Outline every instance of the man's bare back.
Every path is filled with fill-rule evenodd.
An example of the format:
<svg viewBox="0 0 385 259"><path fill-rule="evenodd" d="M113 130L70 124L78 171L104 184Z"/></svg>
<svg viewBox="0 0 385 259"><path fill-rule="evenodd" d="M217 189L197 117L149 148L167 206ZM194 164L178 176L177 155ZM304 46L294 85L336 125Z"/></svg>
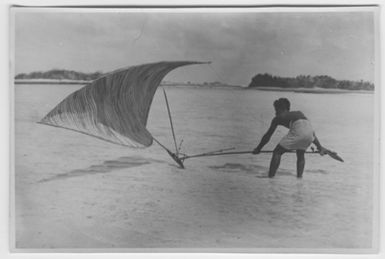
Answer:
<svg viewBox="0 0 385 259"><path fill-rule="evenodd" d="M291 123L292 123L300 119L304 119L307 120L306 116L300 111L286 111L274 117L272 123L279 125L281 125L287 128L290 128Z"/></svg>

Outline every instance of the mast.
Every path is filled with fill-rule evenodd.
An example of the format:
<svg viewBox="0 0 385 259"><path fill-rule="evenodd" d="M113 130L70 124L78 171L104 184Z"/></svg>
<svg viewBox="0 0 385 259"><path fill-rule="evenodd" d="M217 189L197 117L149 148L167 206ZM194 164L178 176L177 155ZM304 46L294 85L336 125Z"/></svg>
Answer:
<svg viewBox="0 0 385 259"><path fill-rule="evenodd" d="M174 142L176 155L178 156L179 151L177 145L176 136L175 138L175 133L172 120L170 109L167 96L166 92L164 88L162 88L163 90L164 95L166 103L168 114L169 119L172 133L173 139Z"/></svg>

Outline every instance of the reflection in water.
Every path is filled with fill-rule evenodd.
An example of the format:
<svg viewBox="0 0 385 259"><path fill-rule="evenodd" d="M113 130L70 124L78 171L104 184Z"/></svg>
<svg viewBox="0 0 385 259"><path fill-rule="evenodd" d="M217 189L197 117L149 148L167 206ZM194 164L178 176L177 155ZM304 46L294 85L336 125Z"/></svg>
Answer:
<svg viewBox="0 0 385 259"><path fill-rule="evenodd" d="M293 194L294 202L295 204L293 205L302 207L303 206L304 198L303 199L304 191L304 187L305 189L304 182L302 181L297 181L295 185L295 192Z"/></svg>
<svg viewBox="0 0 385 259"><path fill-rule="evenodd" d="M67 173L59 174L52 177L43 179L38 182L46 182L56 180L61 180L73 177L77 177L86 175L95 174L108 173L116 170L134 167L152 163L150 162L163 162L157 160L151 159L147 159L140 157L121 157L116 160L108 160L103 162L102 164L92 165L90 167L83 169L76 169L71 171Z"/></svg>
<svg viewBox="0 0 385 259"><path fill-rule="evenodd" d="M226 163L222 165L210 166L208 167L215 170L218 170L229 173L238 173L253 174L257 176L255 177L262 178L268 178L267 174L269 169L268 167L262 166L256 164L252 164L230 163ZM291 176L296 176L296 172L291 170L280 168L279 168L277 172L275 177L282 176L282 175ZM325 170L321 169L314 169L306 170L306 168L304 174L308 173L313 174L327 174L329 173Z"/></svg>

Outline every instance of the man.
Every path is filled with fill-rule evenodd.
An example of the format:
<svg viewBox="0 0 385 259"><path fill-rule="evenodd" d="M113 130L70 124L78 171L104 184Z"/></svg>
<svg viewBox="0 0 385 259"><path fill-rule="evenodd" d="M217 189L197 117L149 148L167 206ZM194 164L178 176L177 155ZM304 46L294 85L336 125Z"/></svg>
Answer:
<svg viewBox="0 0 385 259"><path fill-rule="evenodd" d="M276 147L273 152L268 175L270 178L274 177L279 166L282 154L292 150L296 150L297 160L297 177L302 179L305 163L305 159L304 155L306 150L313 142L322 156L329 150L322 147L314 132L312 127L309 121L301 111L290 111L290 103L288 99L284 98L280 98L274 102L274 106L276 114L271 123L270 127L261 140L258 146L254 149L253 154L259 154L264 145L268 143L278 124L290 129L289 130L288 134L282 138L282 139Z"/></svg>

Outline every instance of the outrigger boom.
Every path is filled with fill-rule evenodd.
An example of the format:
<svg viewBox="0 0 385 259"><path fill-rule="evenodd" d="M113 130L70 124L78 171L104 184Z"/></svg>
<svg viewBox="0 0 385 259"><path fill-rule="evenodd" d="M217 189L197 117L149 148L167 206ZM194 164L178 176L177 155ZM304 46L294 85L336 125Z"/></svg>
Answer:
<svg viewBox="0 0 385 259"><path fill-rule="evenodd" d="M230 155L249 154L253 154L253 151L242 151L224 152L220 152L223 150L219 150L219 151L208 152L200 154L190 155L185 155L179 158L184 162L184 160L192 158L203 157L213 156ZM324 153L326 154L337 161L344 162L344 160L335 152L328 150ZM304 153L311 154L321 154L319 153L321 152L312 150L313 151L307 151ZM260 153L272 153L275 151L268 150L266 151L260 151ZM295 153L295 151L288 151L288 153Z"/></svg>
<svg viewBox="0 0 385 259"><path fill-rule="evenodd" d="M191 155L181 154L181 156L175 154L161 144L155 139L154 140L159 144L160 144L180 167L180 168L185 169L184 162L187 159L202 157L220 156L225 155L232 155L251 154L254 152L252 151L241 151L223 152L223 151L235 149L235 148L222 149L220 150L202 153L200 154ZM326 152L327 156L328 155L332 158L338 161L343 162L345 161L335 152L328 150ZM315 151L311 150L313 151L307 151L304 153L309 154L320 154L320 152L319 151ZM275 152L271 150L268 150L264 151L259 152L263 154L269 153L271 153ZM288 151L288 153L295 153L295 151Z"/></svg>
<svg viewBox="0 0 385 259"><path fill-rule="evenodd" d="M252 151L242 151L224 152L220 152L224 150L208 152L200 154L190 155L182 154L182 156L178 156L174 153L169 150L162 145L160 145L164 147L167 152L179 166L183 169L185 169L184 162L187 159L203 157L219 156L226 155L236 155L247 154L251 154L254 152ZM326 154L337 161L344 162L344 160L335 152L331 151L327 151ZM320 152L318 151L307 151L304 153L311 154L320 154ZM271 150L268 150L264 151L259 152L263 154L267 153L271 153L275 152ZM290 151L287 153L295 153L295 151ZM159 144L158 140L156 142Z"/></svg>

